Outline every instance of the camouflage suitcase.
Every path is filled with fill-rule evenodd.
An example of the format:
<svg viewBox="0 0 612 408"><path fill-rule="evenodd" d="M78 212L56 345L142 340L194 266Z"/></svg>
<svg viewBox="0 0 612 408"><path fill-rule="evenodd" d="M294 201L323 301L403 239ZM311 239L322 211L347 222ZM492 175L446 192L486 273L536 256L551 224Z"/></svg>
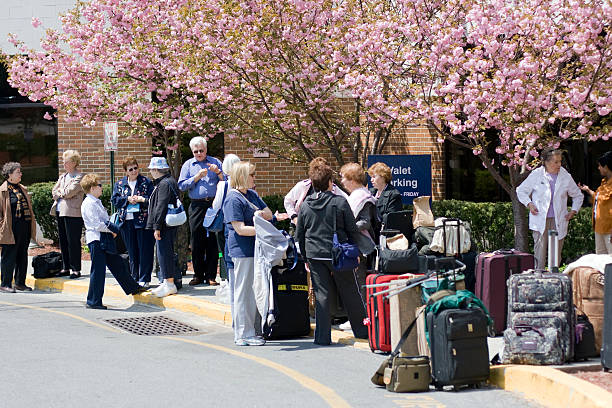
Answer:
<svg viewBox="0 0 612 408"><path fill-rule="evenodd" d="M528 271L524 273L512 275L508 280L508 328L504 332L505 345L504 356L504 362L508 363L537 364L562 364L572 359L574 354L574 313L572 289L572 282L567 275L556 273L544 273L540 271Z"/></svg>

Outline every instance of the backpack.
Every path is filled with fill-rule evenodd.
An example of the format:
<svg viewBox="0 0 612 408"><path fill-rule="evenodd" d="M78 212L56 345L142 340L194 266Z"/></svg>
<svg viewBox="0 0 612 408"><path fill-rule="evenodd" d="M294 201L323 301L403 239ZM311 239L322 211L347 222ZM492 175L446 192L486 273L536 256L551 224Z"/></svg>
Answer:
<svg viewBox="0 0 612 408"><path fill-rule="evenodd" d="M58 275L62 268L62 259L61 252L53 251L48 253L36 256L32 258L33 276L37 279L41 279L54 277Z"/></svg>

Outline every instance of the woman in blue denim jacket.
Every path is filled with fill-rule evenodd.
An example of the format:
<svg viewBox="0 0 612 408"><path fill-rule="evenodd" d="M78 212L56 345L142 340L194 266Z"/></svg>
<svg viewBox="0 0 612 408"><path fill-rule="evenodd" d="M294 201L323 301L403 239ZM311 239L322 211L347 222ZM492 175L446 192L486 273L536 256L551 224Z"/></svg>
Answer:
<svg viewBox="0 0 612 408"><path fill-rule="evenodd" d="M117 211L118 217L117 222L120 226L120 232L128 251L130 261L130 271L132 276L141 286L146 287L150 285L153 262L153 250L155 241L153 235L153 231L145 229L148 216L148 209L149 199L154 187L152 181L139 174L139 167L136 159L128 155L123 162L123 167L127 175L115 184L111 200Z"/></svg>

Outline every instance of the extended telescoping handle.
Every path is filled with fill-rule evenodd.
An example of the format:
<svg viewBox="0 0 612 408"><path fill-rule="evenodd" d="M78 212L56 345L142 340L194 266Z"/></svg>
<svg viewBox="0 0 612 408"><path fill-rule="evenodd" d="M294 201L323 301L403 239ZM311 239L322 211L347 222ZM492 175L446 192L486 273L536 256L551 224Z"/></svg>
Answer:
<svg viewBox="0 0 612 408"><path fill-rule="evenodd" d="M558 256L559 258L558 243L558 232L555 230L548 230L548 272L559 272L559 261Z"/></svg>
<svg viewBox="0 0 612 408"><path fill-rule="evenodd" d="M401 293L415 286L407 283L405 286L395 287L388 290L377 293L373 296L377 296L380 294L388 294L384 297L388 299L393 296L399 295ZM459 265L458 268L442 272L443 271L435 272L438 277L447 276L451 274L455 274L458 272L462 272L466 269L466 265L458 260L454 261ZM432 275L425 275L418 284L428 279L435 273L430 274ZM426 278L424 277L429 276Z"/></svg>

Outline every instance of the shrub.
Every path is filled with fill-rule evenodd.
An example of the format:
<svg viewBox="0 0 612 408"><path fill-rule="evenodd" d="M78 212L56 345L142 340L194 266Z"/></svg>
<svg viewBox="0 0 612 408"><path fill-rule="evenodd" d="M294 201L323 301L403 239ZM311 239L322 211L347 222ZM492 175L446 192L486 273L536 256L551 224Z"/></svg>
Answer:
<svg viewBox="0 0 612 408"><path fill-rule="evenodd" d="M46 182L42 183L35 183L28 186L28 190L31 196L33 210L36 220L42 231L44 237L53 240L56 244L59 240L59 239L55 217L49 214L53 203L52 190L55 182Z"/></svg>
<svg viewBox="0 0 612 408"><path fill-rule="evenodd" d="M284 203L284 196L279 194L272 195L268 195L261 198L265 202L272 212L274 214L277 210L280 214L285 212ZM278 229L282 229L286 231L289 231L290 224L290 220L286 220L277 223L276 226Z"/></svg>

